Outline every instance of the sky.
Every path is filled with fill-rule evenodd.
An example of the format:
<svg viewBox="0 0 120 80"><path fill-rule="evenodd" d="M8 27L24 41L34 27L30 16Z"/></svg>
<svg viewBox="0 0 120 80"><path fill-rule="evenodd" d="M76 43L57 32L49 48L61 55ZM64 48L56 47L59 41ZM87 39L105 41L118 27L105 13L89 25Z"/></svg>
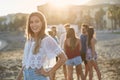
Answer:
<svg viewBox="0 0 120 80"><path fill-rule="evenodd" d="M64 4L69 4L67 3L71 4L71 3L76 5L80 5L90 0L0 0L0 16L4 16L8 14L19 13L30 13L34 11L37 11L37 6L40 5L47 3L48 1L54 4L61 5L61 3Z"/></svg>

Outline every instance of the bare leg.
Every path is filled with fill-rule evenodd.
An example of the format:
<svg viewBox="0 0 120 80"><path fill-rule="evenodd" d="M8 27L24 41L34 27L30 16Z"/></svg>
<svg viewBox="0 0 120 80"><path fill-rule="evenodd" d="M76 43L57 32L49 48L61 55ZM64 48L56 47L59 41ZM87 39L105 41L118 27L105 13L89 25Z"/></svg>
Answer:
<svg viewBox="0 0 120 80"><path fill-rule="evenodd" d="M69 65L67 65L67 80L73 80L73 66Z"/></svg>
<svg viewBox="0 0 120 80"><path fill-rule="evenodd" d="M76 66L76 70L77 80L80 80L80 73L79 75L80 72L77 68Z"/></svg>
<svg viewBox="0 0 120 80"><path fill-rule="evenodd" d="M93 64L95 71L96 69L97 75L99 80L101 80L101 74L96 61L94 61Z"/></svg>
<svg viewBox="0 0 120 80"><path fill-rule="evenodd" d="M85 80L86 80L88 73L89 69L88 71L88 64L86 62L85 67Z"/></svg>
<svg viewBox="0 0 120 80"><path fill-rule="evenodd" d="M80 77L81 75L81 79L84 80L85 80L85 77L82 70L82 65L80 64L76 66L76 70L78 71L77 74L79 71L79 75ZM79 80L79 76L78 78L78 80Z"/></svg>
<svg viewBox="0 0 120 80"><path fill-rule="evenodd" d="M92 80L93 76L93 72L92 65L92 61L88 61L87 64L88 64L89 76L89 80Z"/></svg>
<svg viewBox="0 0 120 80"><path fill-rule="evenodd" d="M66 64L64 64L63 67L63 69L65 80L67 80L67 73Z"/></svg>

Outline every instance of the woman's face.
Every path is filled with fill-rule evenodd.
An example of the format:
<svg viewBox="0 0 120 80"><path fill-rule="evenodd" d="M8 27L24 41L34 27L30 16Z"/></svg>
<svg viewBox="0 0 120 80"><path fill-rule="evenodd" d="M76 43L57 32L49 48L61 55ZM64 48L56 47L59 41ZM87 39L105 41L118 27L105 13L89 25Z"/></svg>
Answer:
<svg viewBox="0 0 120 80"><path fill-rule="evenodd" d="M37 33L41 30L42 26L42 23L39 17L35 16L32 16L30 19L30 26L31 30L35 33Z"/></svg>

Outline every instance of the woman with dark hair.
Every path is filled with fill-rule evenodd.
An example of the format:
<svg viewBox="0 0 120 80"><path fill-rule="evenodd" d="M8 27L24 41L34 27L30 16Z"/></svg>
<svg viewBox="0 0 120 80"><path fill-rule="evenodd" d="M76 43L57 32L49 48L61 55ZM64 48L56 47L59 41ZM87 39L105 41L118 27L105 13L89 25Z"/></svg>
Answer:
<svg viewBox="0 0 120 80"><path fill-rule="evenodd" d="M78 70L79 74L77 74L77 80L80 80L79 76L81 76L81 79L84 80L85 80L84 75L82 70L82 66L81 63L82 65L82 60L80 54L81 46L80 39L75 36L75 32L73 28L69 28L67 32L66 37L64 44L64 49L66 54L68 58L67 62L66 60L67 72L67 80L73 80L73 66L77 67L76 68L76 73L78 69L79 71Z"/></svg>
<svg viewBox="0 0 120 80"><path fill-rule="evenodd" d="M89 69L89 80L92 80L93 76L93 71L92 67L94 67L95 71L96 70L98 77L99 80L101 80L101 74L98 67L97 62L97 54L95 50L96 39L95 38L94 33L94 29L95 28L92 27L88 28L88 32L87 30L88 34L88 38L87 47L88 45L87 51L86 58Z"/></svg>
<svg viewBox="0 0 120 80"><path fill-rule="evenodd" d="M28 19L28 25L26 27L26 37L27 37L24 49L24 53L22 69L21 69L19 74L18 75L17 80L21 80L22 74L23 71L24 79L25 80L49 80L49 76L55 73L58 68L63 65L67 58L66 57L62 49L61 49L53 38L47 35L46 34L45 32L47 24L45 16L42 13L38 12L35 12L31 13ZM56 56L60 58L59 59L53 67L49 67L49 63L50 59L52 59L56 57Z"/></svg>

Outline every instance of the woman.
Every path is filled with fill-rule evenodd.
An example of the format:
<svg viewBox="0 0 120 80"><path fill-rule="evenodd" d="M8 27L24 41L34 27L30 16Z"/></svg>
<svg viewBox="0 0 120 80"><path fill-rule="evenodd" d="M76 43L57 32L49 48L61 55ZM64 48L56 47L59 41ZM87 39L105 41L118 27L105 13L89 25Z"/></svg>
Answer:
<svg viewBox="0 0 120 80"><path fill-rule="evenodd" d="M79 72L79 74L77 74L77 80L80 80L79 77L80 75L81 77L81 79L84 80L85 80L84 77L82 69L82 64L81 66L82 60L80 55L81 45L80 40L77 38L76 38L74 29L73 28L69 28L67 32L66 37L64 44L64 46L65 52L68 58L67 62L66 60L67 70L67 80L73 80L73 66L77 67L76 68L76 72ZM78 70L80 71L77 71Z"/></svg>
<svg viewBox="0 0 120 80"><path fill-rule="evenodd" d="M55 41L54 39L49 36L45 34L45 31L47 24L46 20L43 14L42 13L34 12L35 13L31 13L28 20L28 24L26 28L27 36L27 38L25 46L24 51L23 66L17 78L17 80L20 80L22 76L21 75L23 70L24 80L49 80L49 76L55 73L58 68L62 65L63 65L66 60L66 57L62 50ZM59 57L59 61L57 61L57 62L50 70L49 64L49 60L55 57L57 56Z"/></svg>
<svg viewBox="0 0 120 80"><path fill-rule="evenodd" d="M87 45L88 47L86 57L87 62L89 69L89 80L92 80L93 76L93 72L92 67L94 67L97 73L98 79L101 80L101 74L98 68L97 63L97 55L95 50L95 46L96 40L94 36L94 28L90 27L90 29L89 27L87 33L88 31L88 40Z"/></svg>

